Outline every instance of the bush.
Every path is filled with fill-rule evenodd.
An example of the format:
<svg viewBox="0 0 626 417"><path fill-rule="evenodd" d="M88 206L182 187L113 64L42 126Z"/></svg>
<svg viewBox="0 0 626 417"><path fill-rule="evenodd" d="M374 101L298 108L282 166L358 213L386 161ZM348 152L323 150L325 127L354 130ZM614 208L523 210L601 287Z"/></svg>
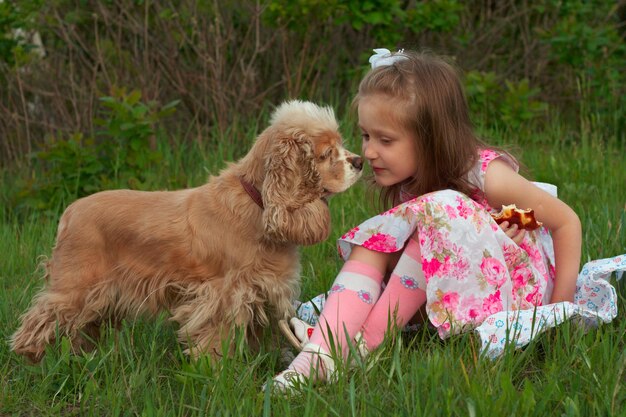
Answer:
<svg viewBox="0 0 626 417"><path fill-rule="evenodd" d="M105 108L104 118L95 119L96 125L100 127L97 135L102 138L102 154L108 162L108 173L116 183L123 178L131 188L142 188L149 179L146 175L150 168L160 163L164 156L157 150L156 142L159 125L161 121L172 114L179 102L173 101L159 108L156 102L152 101L147 103L141 102L141 93L135 90L127 94L125 89L114 89L112 95L99 99Z"/></svg>
<svg viewBox="0 0 626 417"><path fill-rule="evenodd" d="M128 93L123 89L114 89L111 96L101 97L103 117L94 119L99 128L95 137L86 137L81 133L75 133L68 136L51 136L41 145L41 149L31 155L32 168L30 176L25 180L19 181L15 205L19 209L33 209L53 213L73 200L101 190L121 186L136 189L149 189L154 185L151 172L163 161L163 154L156 148L157 137L162 134L162 121L173 113L178 102L171 102L161 107L154 102L145 103L141 101L141 93L135 90Z"/></svg>
<svg viewBox="0 0 626 417"><path fill-rule="evenodd" d="M530 88L528 80L524 79L516 83L508 80L503 83L498 82L496 74L492 72L484 73L476 71L471 71L466 75L465 86L470 106L474 113L479 114L488 126L504 126L518 131L532 121L545 115L548 109L548 104L537 99L541 90L537 88Z"/></svg>

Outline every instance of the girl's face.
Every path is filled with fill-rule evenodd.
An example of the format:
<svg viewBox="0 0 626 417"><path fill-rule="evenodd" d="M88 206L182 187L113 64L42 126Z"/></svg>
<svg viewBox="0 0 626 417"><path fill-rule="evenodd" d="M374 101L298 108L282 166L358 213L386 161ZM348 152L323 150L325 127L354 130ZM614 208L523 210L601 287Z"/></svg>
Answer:
<svg viewBox="0 0 626 417"><path fill-rule="evenodd" d="M375 94L359 98L358 110L359 126L362 133L362 150L364 158L367 159L373 171L376 183L382 186L389 186L400 183L416 175L418 165L415 134L404 127L400 121L401 117L397 108L401 103L385 95Z"/></svg>

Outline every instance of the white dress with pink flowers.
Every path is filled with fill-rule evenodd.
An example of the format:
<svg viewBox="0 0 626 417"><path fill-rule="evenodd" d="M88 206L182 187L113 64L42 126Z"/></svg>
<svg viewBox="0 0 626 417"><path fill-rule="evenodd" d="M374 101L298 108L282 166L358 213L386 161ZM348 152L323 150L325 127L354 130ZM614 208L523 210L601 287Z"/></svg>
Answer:
<svg viewBox="0 0 626 417"><path fill-rule="evenodd" d="M411 199L379 215L369 219L345 234L338 241L339 254L347 261L354 244L376 251L390 253L402 250L407 241L415 232L419 241L424 279L416 284L427 293L426 309L429 320L443 338L465 331L476 329L489 356L497 356L511 340L518 346L524 345L543 330L573 316L581 316L588 322L608 322L617 315L615 289L606 281L612 271L626 269L626 256L605 260L601 272L579 276L575 303L562 303L545 306L549 301L554 283L554 253L549 232L543 227L527 233L519 246L507 236L489 214L498 211L488 205L483 192L484 177L488 164L496 158L502 158L517 170L517 164L505 155L498 154L491 150L483 150L476 167L470 174L470 179L479 189L472 198L452 190L439 191ZM556 187L548 184L535 184L556 196Z"/></svg>

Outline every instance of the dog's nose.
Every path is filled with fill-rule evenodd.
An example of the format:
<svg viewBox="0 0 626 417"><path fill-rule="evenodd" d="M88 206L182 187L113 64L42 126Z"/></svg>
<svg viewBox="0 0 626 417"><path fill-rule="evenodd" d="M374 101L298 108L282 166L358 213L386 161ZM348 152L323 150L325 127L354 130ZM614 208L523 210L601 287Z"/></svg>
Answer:
<svg viewBox="0 0 626 417"><path fill-rule="evenodd" d="M358 170L361 170L363 166L363 160L361 157L357 156L349 158L348 159L352 166Z"/></svg>

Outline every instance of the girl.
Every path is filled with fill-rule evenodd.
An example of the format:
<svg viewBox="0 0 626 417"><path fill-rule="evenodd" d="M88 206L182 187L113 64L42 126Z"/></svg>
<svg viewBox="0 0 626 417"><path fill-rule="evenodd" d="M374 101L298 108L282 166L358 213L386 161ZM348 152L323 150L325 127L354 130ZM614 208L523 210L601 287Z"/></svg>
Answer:
<svg viewBox="0 0 626 417"><path fill-rule="evenodd" d="M515 309L530 309L537 305L573 300L581 255L581 224L573 210L564 203L518 174L518 164L509 154L489 148L473 132L459 74L445 60L428 54L404 51L391 54L384 50L375 50L370 71L361 82L355 99L362 138L362 152L372 168L375 183L381 188L381 200L391 209L361 224L342 236L339 242L340 255L347 260L331 288L318 322L308 342L287 369L274 377L274 389L287 390L309 377L317 381L329 381L334 369L331 352L346 359L350 343L356 343L360 353L365 354L378 346L390 325L403 328L423 305L428 318L442 338L475 328L488 316L499 311ZM504 223L499 227L489 214L508 204L534 209L536 217L545 226L530 233ZM387 279L385 288L381 292L381 284Z"/></svg>

